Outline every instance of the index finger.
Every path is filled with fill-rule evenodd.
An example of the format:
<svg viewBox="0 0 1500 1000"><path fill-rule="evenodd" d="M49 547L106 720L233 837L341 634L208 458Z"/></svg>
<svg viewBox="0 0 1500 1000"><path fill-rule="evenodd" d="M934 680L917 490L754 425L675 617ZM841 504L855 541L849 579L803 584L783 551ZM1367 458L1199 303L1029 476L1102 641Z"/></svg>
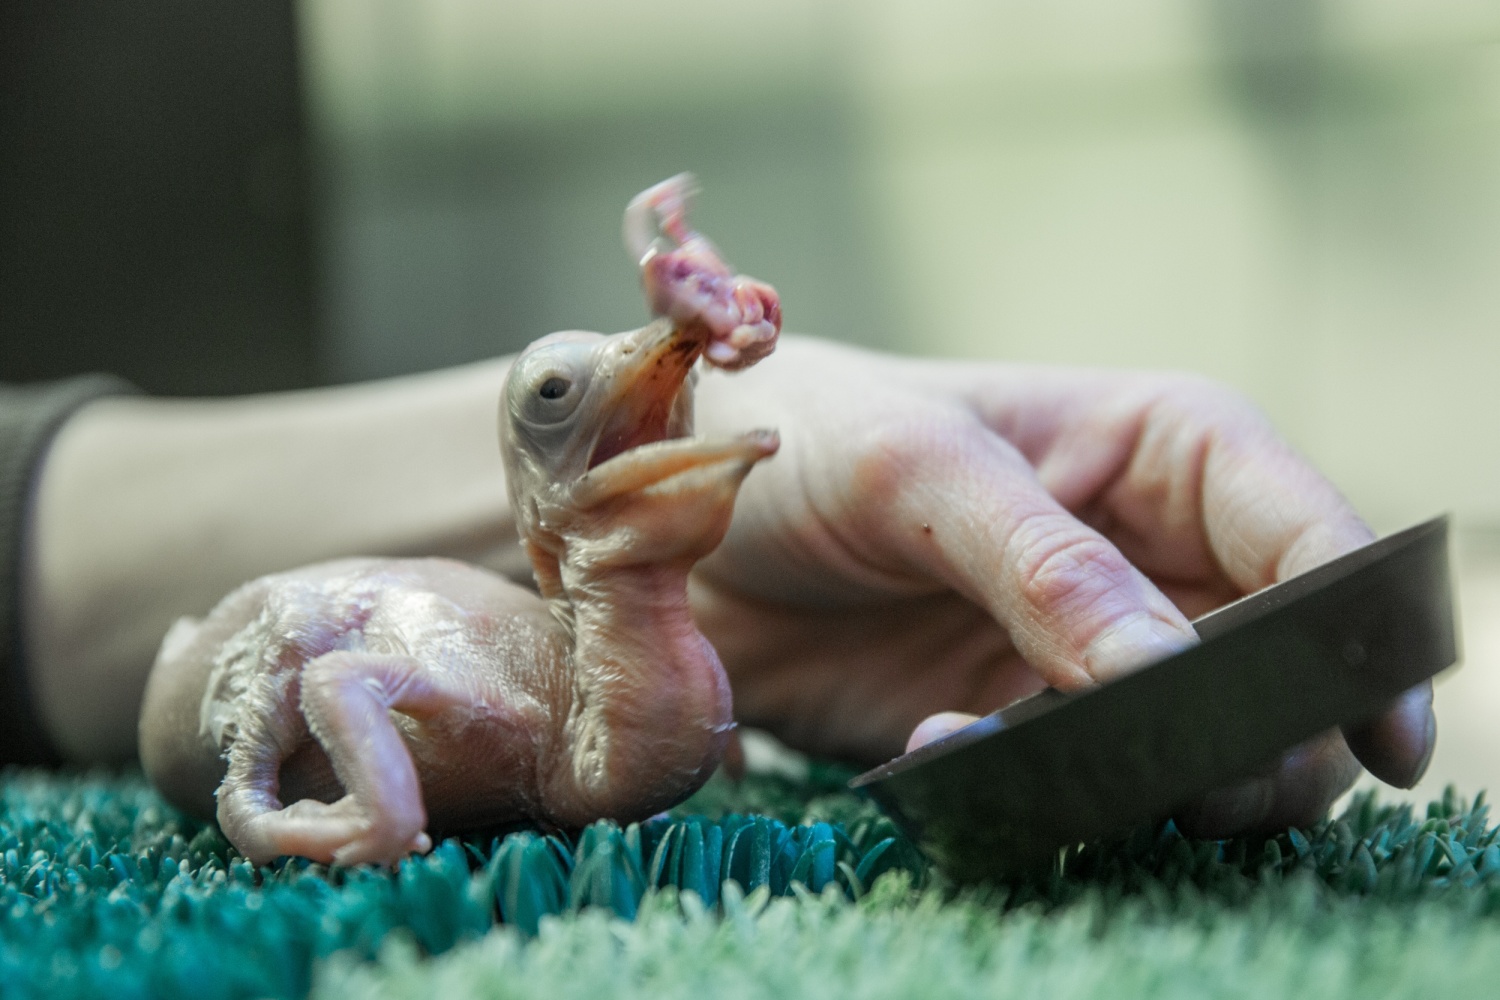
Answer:
<svg viewBox="0 0 1500 1000"><path fill-rule="evenodd" d="M1248 593L1301 574L1371 541L1375 535L1333 484L1274 432L1268 420L1252 405L1229 392L1206 383L1186 383L1162 392L1143 413L1138 438L1118 482L1105 491L1106 503L1138 533L1156 531L1161 538L1171 538L1171 523L1152 523L1164 511L1148 502L1152 496L1176 496L1188 510L1164 512L1168 519L1196 521L1212 559L1240 592ZM1436 720L1432 710L1432 687L1429 681L1408 691L1375 721L1345 730L1346 742L1366 768L1386 783L1409 788L1423 775L1436 743ZM1162 460L1172 456L1200 456L1197 462Z"/></svg>
<svg viewBox="0 0 1500 1000"><path fill-rule="evenodd" d="M1195 426L1203 417L1183 419L1186 434L1202 436L1206 441L1202 479L1201 518L1209 546L1223 570L1246 593L1298 575L1374 540L1373 532L1331 482L1280 438L1258 412L1241 413L1228 408L1217 425Z"/></svg>
<svg viewBox="0 0 1500 1000"><path fill-rule="evenodd" d="M1374 534L1333 484L1273 431L1268 421L1253 407L1223 393L1163 401L1145 423L1145 437L1158 432L1157 423L1202 451L1200 518L1207 545L1226 576L1246 594L1301 574L1372 541ZM1412 787L1426 770L1437 741L1430 681L1403 693L1381 716L1366 724L1344 729L1345 740L1361 764L1379 779L1395 786ZM1136 477L1147 480L1151 474L1142 468Z"/></svg>
<svg viewBox="0 0 1500 1000"><path fill-rule="evenodd" d="M1278 435L1259 407L1224 385L1194 375L1032 366L956 364L938 361L917 373L935 388L960 397L982 424L1014 446L1036 470L1037 479L1065 508L1096 524L1146 573L1179 581L1219 572L1244 594L1312 568L1372 540L1370 529L1330 482Z"/></svg>
<svg viewBox="0 0 1500 1000"><path fill-rule="evenodd" d="M1242 595L1290 578L1370 542L1374 534L1332 483L1276 433L1262 411L1236 393L1207 380L1187 376L1035 369L1018 378L1014 370L945 370L943 378L962 385L972 408L990 428L1008 439L1035 465L1039 481L1069 509L1098 525L1131 561L1156 580L1189 581L1216 591L1216 578ZM1409 787L1422 775L1436 742L1430 682L1414 688L1371 724L1347 731L1348 742L1362 763L1383 781Z"/></svg>

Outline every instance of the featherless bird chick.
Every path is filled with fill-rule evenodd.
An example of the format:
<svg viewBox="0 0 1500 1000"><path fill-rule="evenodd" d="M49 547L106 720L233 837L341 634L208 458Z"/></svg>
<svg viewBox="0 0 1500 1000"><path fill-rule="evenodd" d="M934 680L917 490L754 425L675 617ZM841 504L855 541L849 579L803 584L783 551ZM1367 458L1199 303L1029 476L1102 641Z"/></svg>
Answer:
<svg viewBox="0 0 1500 1000"><path fill-rule="evenodd" d="M524 819L568 828L606 816L625 821L651 816L695 791L719 763L733 730L731 692L718 657L691 618L686 593L688 572L722 540L745 475L779 447L775 432L759 430L717 441L692 436L694 366L698 359L731 370L770 354L781 327L775 290L731 272L685 219L691 179L681 174L643 193L627 208L625 228L656 320L639 330L609 336L580 332L555 333L527 347L509 371L500 402L500 441L510 500L540 594L472 566L442 559L350 559L268 576L239 587L202 620L181 619L165 637L149 682L140 727L140 755L148 776L171 802L191 812L214 815L233 846L257 864L285 854L341 863L385 862L429 848L433 834Z"/></svg>

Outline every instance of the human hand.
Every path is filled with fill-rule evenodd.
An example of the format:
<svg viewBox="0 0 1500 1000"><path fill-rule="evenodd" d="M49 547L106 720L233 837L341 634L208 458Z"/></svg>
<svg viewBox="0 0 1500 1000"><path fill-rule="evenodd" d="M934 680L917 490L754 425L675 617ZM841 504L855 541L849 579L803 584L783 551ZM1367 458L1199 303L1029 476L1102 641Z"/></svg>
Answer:
<svg viewBox="0 0 1500 1000"><path fill-rule="evenodd" d="M803 338L786 338L775 359L731 381L707 377L698 399L700 428L771 426L781 430L782 452L746 483L729 536L695 572L692 600L701 628L717 647L733 683L738 717L810 751L876 762L931 739L1046 686L1077 692L1160 658L1196 641L1188 618L1329 560L1370 540L1371 532L1334 488L1276 435L1255 407L1217 384L1185 376L932 361L881 355ZM1429 683L1403 695L1380 719L1360 729L1322 734L1242 784L1207 795L1178 818L1194 833L1217 834L1311 822L1352 782L1361 763L1386 782L1409 787L1421 776L1436 740Z"/></svg>

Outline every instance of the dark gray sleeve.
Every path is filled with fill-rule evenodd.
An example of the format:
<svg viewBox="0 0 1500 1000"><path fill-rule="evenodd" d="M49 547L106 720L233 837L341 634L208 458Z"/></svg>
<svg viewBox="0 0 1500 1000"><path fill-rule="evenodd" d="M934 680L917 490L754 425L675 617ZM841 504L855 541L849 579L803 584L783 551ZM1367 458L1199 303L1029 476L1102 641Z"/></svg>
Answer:
<svg viewBox="0 0 1500 1000"><path fill-rule="evenodd" d="M0 384L0 764L54 764L60 759L37 719L31 703L24 658L20 600L22 543L37 471L51 439L63 422L80 406L99 397L136 391L126 382L109 376L88 375L50 383L20 386Z"/></svg>

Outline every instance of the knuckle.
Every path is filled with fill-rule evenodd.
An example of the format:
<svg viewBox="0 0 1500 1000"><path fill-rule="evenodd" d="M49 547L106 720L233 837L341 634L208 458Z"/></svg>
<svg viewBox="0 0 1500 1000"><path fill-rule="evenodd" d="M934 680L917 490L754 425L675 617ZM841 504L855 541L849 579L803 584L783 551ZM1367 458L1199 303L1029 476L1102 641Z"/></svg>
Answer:
<svg viewBox="0 0 1500 1000"><path fill-rule="evenodd" d="M1122 556L1105 539L1062 516L1038 516L1018 531L1013 540L1012 562L1020 595L1026 603L1048 615L1064 613L1089 603L1101 592L1125 581L1131 571Z"/></svg>

